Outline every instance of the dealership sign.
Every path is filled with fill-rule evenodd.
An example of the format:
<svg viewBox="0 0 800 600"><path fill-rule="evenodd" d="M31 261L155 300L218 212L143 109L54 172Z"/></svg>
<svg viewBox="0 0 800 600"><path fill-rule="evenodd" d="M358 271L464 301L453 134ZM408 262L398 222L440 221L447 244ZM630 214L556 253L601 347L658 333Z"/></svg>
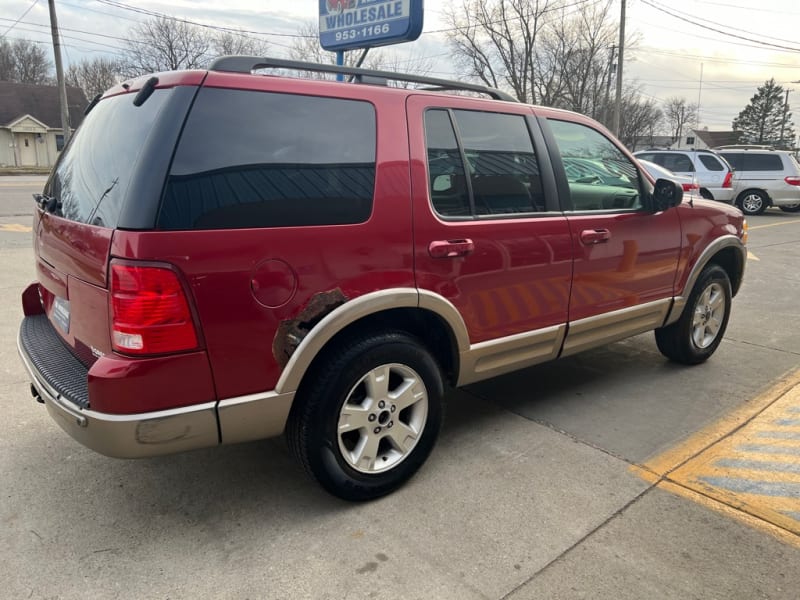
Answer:
<svg viewBox="0 0 800 600"><path fill-rule="evenodd" d="M415 40L419 37L423 26L423 0L319 0L319 20L320 44L324 49L332 51L379 46Z"/></svg>

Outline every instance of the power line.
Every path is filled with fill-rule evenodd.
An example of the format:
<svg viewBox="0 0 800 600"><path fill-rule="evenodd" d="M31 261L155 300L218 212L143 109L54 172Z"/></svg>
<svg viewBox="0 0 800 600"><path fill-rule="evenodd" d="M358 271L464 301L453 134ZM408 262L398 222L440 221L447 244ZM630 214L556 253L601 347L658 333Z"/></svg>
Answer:
<svg viewBox="0 0 800 600"><path fill-rule="evenodd" d="M0 37L4 37L28 14L38 2L38 0L34 0L33 2L23 13Z"/></svg>
<svg viewBox="0 0 800 600"><path fill-rule="evenodd" d="M641 0L641 2L659 11L669 15L677 19L707 30L713 31L722 35L746 41L760 45L762 47L770 47L793 52L800 52L800 48L774 44L728 32L693 20L683 16L674 13L648 0Z"/></svg>

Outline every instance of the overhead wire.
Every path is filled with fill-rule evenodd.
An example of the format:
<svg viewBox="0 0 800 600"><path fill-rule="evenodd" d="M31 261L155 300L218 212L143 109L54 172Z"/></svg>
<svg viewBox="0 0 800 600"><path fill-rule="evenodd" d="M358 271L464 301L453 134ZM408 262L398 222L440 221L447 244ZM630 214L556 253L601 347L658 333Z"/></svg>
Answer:
<svg viewBox="0 0 800 600"><path fill-rule="evenodd" d="M38 0L34 0L33 2L23 13L12 25L8 27L4 33L0 35L0 37L5 37L9 32L13 30L18 23L31 11L38 2Z"/></svg>

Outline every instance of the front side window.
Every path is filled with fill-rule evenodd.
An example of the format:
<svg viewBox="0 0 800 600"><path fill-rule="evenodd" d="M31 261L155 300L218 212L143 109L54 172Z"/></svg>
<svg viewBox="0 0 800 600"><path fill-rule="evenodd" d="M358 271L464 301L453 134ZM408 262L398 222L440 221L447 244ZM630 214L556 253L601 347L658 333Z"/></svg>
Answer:
<svg viewBox="0 0 800 600"><path fill-rule="evenodd" d="M172 230L337 225L365 222L371 215L376 165L376 120L374 107L368 102L266 92L205 88L199 92L179 143L169 175L157 227Z"/></svg>
<svg viewBox="0 0 800 600"><path fill-rule="evenodd" d="M549 123L560 152L569 187L572 209L576 211L618 210L635 210L642 208L638 171L630 159L625 155L607 138L594 129L584 125L568 121L550 120Z"/></svg>
<svg viewBox="0 0 800 600"><path fill-rule="evenodd" d="M443 217L474 217L478 216L526 214L544 210L544 199L538 163L524 116L463 110L434 109L426 112L425 121L431 202L436 212Z"/></svg>

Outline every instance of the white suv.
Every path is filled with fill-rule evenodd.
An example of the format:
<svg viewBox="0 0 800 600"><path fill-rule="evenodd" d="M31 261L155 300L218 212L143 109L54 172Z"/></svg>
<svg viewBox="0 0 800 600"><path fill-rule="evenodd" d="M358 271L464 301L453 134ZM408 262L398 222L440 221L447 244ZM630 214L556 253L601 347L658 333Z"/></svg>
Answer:
<svg viewBox="0 0 800 600"><path fill-rule="evenodd" d="M736 173L735 198L736 205L747 215L756 215L761 213L769 206L775 206L786 212L800 212L800 166L790 152L756 148L736 147L738 148L720 148L719 152L734 168Z"/></svg>
<svg viewBox="0 0 800 600"><path fill-rule="evenodd" d="M700 194L703 198L710 199L732 204L734 199L733 170L726 160L716 153L710 150L647 150L634 153L637 158L647 160L663 167L676 174L692 177L700 187Z"/></svg>

